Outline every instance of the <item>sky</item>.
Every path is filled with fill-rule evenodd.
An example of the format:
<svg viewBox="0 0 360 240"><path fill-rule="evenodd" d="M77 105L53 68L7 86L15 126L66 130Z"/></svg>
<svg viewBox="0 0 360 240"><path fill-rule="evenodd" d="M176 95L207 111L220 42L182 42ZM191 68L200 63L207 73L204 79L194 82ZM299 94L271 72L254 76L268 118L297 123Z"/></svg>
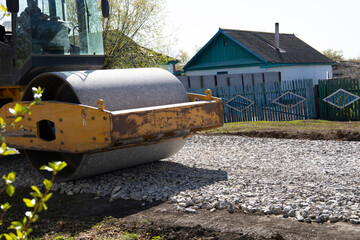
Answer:
<svg viewBox="0 0 360 240"><path fill-rule="evenodd" d="M286 0L182 0L165 0L165 6L167 25L165 29L165 33L172 36L177 39L170 52L175 58L180 49L186 51L191 57L213 37L220 28L231 29L270 32L275 32L275 22L278 22L280 27L280 33L287 33L294 34L299 38L317 50L321 52L327 49L342 50L344 58L356 58L360 57L360 0L304 0L298 1Z"/></svg>

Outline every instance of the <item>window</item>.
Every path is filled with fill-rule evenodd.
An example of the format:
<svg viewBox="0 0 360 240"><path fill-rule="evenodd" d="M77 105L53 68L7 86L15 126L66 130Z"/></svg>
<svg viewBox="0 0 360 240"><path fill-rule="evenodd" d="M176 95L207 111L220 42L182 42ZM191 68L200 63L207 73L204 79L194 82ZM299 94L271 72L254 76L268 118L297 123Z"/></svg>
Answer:
<svg viewBox="0 0 360 240"><path fill-rule="evenodd" d="M226 47L228 46L228 43L226 38L224 38L223 41L223 46Z"/></svg>
<svg viewBox="0 0 360 240"><path fill-rule="evenodd" d="M20 10L17 16L18 58L18 66L20 66L32 55L104 55L102 36L102 31L97 2L96 0L20 0Z"/></svg>

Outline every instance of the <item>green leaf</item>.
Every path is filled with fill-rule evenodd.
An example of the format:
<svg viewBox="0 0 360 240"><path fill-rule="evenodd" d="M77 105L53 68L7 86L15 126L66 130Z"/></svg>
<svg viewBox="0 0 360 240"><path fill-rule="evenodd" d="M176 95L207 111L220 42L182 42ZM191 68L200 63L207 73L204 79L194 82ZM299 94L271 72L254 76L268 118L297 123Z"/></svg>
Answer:
<svg viewBox="0 0 360 240"><path fill-rule="evenodd" d="M9 176L5 176L4 174L3 178L6 184L10 184L15 181L15 174L16 173L12 172L7 175Z"/></svg>
<svg viewBox="0 0 360 240"><path fill-rule="evenodd" d="M29 114L27 115L31 115L30 108L31 107L27 106L24 111L24 113Z"/></svg>
<svg viewBox="0 0 360 240"><path fill-rule="evenodd" d="M60 171L67 166L67 163L63 161L63 162L58 161L56 162L49 162L47 167L46 165L45 167L45 165L40 168L41 170L45 170L52 171L56 174Z"/></svg>
<svg viewBox="0 0 360 240"><path fill-rule="evenodd" d="M40 198L41 196L36 192L30 192L30 195L35 198Z"/></svg>
<svg viewBox="0 0 360 240"><path fill-rule="evenodd" d="M13 182L15 181L15 178L16 176L14 172L10 172L7 177L7 179Z"/></svg>
<svg viewBox="0 0 360 240"><path fill-rule="evenodd" d="M6 188L6 192L11 198L15 192L15 187L9 184L9 186L8 184Z"/></svg>
<svg viewBox="0 0 360 240"><path fill-rule="evenodd" d="M26 232L26 236L27 236L32 232L32 228L28 228L28 230Z"/></svg>
<svg viewBox="0 0 360 240"><path fill-rule="evenodd" d="M40 196L38 197L42 197L42 194L39 189L35 186L31 186L31 188Z"/></svg>
<svg viewBox="0 0 360 240"><path fill-rule="evenodd" d="M16 235L13 233L8 234L10 235L13 240L17 240L18 239Z"/></svg>
<svg viewBox="0 0 360 240"><path fill-rule="evenodd" d="M38 88L34 87L33 86L32 90L34 97L35 100L38 99L42 100L41 99L41 97L44 91L44 89L41 89L40 85Z"/></svg>
<svg viewBox="0 0 360 240"><path fill-rule="evenodd" d="M26 205L26 206L31 208L35 206L36 202L36 200L35 199L31 199L23 198L23 200Z"/></svg>
<svg viewBox="0 0 360 240"><path fill-rule="evenodd" d="M42 205L45 211L48 209L47 205L44 203L42 203Z"/></svg>
<svg viewBox="0 0 360 240"><path fill-rule="evenodd" d="M1 153L4 154L2 153L6 152L7 148L7 146L5 142L3 142L0 148L1 148Z"/></svg>
<svg viewBox="0 0 360 240"><path fill-rule="evenodd" d="M36 222L39 217L39 215L35 214L33 217L32 222Z"/></svg>
<svg viewBox="0 0 360 240"><path fill-rule="evenodd" d="M0 126L3 128L5 125L4 119L1 117L0 118Z"/></svg>
<svg viewBox="0 0 360 240"><path fill-rule="evenodd" d="M44 183L46 189L49 190L52 186L53 185L51 181L47 179L44 179L43 183Z"/></svg>
<svg viewBox="0 0 360 240"><path fill-rule="evenodd" d="M56 165L55 162L48 162L48 167L49 167L53 169L57 166Z"/></svg>
<svg viewBox="0 0 360 240"><path fill-rule="evenodd" d="M67 166L67 163L64 161L62 162L58 165L58 167L57 171L60 171Z"/></svg>
<svg viewBox="0 0 360 240"><path fill-rule="evenodd" d="M26 239L24 238L23 237L22 228L21 230L19 229L16 230L17 238L18 239Z"/></svg>
<svg viewBox="0 0 360 240"><path fill-rule="evenodd" d="M11 221L11 224L9 228L10 229L14 229L18 230L23 228L24 227L21 222L17 221L13 221L12 223Z"/></svg>
<svg viewBox="0 0 360 240"><path fill-rule="evenodd" d="M4 213L5 212L10 208L11 208L11 205L7 202L5 203L0 206Z"/></svg>
<svg viewBox="0 0 360 240"><path fill-rule="evenodd" d="M38 213L42 212L43 210L43 205L41 204L38 209Z"/></svg>
<svg viewBox="0 0 360 240"><path fill-rule="evenodd" d="M7 8L2 4L0 4L0 9L5 12L7 12Z"/></svg>
<svg viewBox="0 0 360 240"><path fill-rule="evenodd" d="M54 169L51 167L44 165L40 167L40 170L44 170L52 172Z"/></svg>
<svg viewBox="0 0 360 240"><path fill-rule="evenodd" d="M4 236L6 240L17 240L17 238L15 234L12 233L8 234L4 234L0 236Z"/></svg>
<svg viewBox="0 0 360 240"><path fill-rule="evenodd" d="M25 226L27 225L27 218L25 216L22 223L24 227Z"/></svg>
<svg viewBox="0 0 360 240"><path fill-rule="evenodd" d="M48 201L51 197L53 193L49 193L44 197L43 201L45 202Z"/></svg>
<svg viewBox="0 0 360 240"><path fill-rule="evenodd" d="M14 123L16 123L22 120L24 118L21 116L20 116L16 117L16 119L14 121Z"/></svg>
<svg viewBox="0 0 360 240"><path fill-rule="evenodd" d="M20 112L21 114L23 110L23 106L17 103L16 104L14 107L15 114L13 115L17 116Z"/></svg>
<svg viewBox="0 0 360 240"><path fill-rule="evenodd" d="M8 150L2 154L5 156L12 154L15 154L15 151L13 150Z"/></svg>

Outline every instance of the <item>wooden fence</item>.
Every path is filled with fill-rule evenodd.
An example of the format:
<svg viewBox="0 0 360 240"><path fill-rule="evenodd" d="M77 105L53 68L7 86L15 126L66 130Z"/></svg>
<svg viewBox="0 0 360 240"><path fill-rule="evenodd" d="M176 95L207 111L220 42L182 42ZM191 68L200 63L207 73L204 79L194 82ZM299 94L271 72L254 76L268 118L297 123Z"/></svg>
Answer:
<svg viewBox="0 0 360 240"><path fill-rule="evenodd" d="M349 121L359 121L360 119L359 108L360 104L358 100L360 99L360 79L332 79L328 80L319 80L319 96L320 114L320 118L324 120Z"/></svg>
<svg viewBox="0 0 360 240"><path fill-rule="evenodd" d="M177 76L180 82L187 88L211 88L220 87L239 86L244 87L248 85L256 85L262 83L277 82L281 82L281 76L280 72L267 72L265 73L259 73L237 74L225 74L197 76Z"/></svg>
<svg viewBox="0 0 360 240"><path fill-rule="evenodd" d="M314 96L313 83L311 79L307 80L300 80L277 82L256 84L257 85L221 87L211 88L213 96L222 98L224 110L224 121L227 122L250 121L276 121L299 120L315 118L316 114L315 107L315 100ZM187 88L187 92L198 93L204 93L205 89L201 88Z"/></svg>

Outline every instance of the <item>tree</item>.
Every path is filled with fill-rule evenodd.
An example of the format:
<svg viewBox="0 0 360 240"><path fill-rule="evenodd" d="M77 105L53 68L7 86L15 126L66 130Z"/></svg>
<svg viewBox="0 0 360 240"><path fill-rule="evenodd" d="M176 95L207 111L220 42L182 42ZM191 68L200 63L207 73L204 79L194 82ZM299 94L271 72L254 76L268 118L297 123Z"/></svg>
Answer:
<svg viewBox="0 0 360 240"><path fill-rule="evenodd" d="M338 71L341 73L341 77L348 78L360 79L360 59L349 59L348 61L342 62L337 66Z"/></svg>
<svg viewBox="0 0 360 240"><path fill-rule="evenodd" d="M348 59L348 61L356 63L360 63L360 56L356 58L352 58Z"/></svg>
<svg viewBox="0 0 360 240"><path fill-rule="evenodd" d="M105 51L105 68L110 68L117 67L122 64L121 62L126 61L128 56L130 58L127 60L131 61L131 57L137 54L144 55L144 50L140 47L135 47L140 45L148 49L161 48L158 41L162 38L163 34L162 32L164 24L163 9L163 0L109 0L110 12L110 18L102 18L103 35Z"/></svg>
<svg viewBox="0 0 360 240"><path fill-rule="evenodd" d="M110 67L121 68L137 68L154 67L158 67L167 63L170 61L175 61L177 60L168 56L146 48L141 46L133 41L131 38L127 38L125 44L119 49L114 49L117 56L111 63Z"/></svg>
<svg viewBox="0 0 360 240"><path fill-rule="evenodd" d="M179 70L183 68L187 63L190 59L190 58L187 52L183 50L180 50L176 58L181 62L177 65L177 69L179 69Z"/></svg>
<svg viewBox="0 0 360 240"><path fill-rule="evenodd" d="M344 60L343 56L343 52L344 51L340 50L327 49L322 52L325 56L335 61L342 61Z"/></svg>

